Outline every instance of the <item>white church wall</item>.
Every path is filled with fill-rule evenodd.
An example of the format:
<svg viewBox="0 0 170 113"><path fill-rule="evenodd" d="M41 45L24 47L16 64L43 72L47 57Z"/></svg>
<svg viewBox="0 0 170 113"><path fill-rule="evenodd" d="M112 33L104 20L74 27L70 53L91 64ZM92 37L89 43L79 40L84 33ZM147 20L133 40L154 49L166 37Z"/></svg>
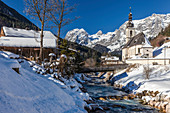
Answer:
<svg viewBox="0 0 170 113"><path fill-rule="evenodd" d="M170 64L170 59L169 58L165 59L161 58L163 59L146 58L142 58L144 59L129 59L125 61L127 64L152 64L165 65Z"/></svg>
<svg viewBox="0 0 170 113"><path fill-rule="evenodd" d="M153 58L153 48L142 48L142 55L146 55L150 58Z"/></svg>

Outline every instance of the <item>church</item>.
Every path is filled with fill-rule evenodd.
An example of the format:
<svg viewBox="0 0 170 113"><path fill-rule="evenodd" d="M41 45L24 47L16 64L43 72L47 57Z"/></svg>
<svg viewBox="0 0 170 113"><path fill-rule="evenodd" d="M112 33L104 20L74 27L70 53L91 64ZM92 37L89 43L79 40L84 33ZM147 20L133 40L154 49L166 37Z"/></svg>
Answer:
<svg viewBox="0 0 170 113"><path fill-rule="evenodd" d="M122 49L122 61L125 61L126 63L126 60L136 58L134 59L141 58L153 58L153 48L150 43L149 41L143 32L142 32L138 34L136 34L134 25L132 21L132 16L131 9L130 7L129 20L126 25L126 43Z"/></svg>

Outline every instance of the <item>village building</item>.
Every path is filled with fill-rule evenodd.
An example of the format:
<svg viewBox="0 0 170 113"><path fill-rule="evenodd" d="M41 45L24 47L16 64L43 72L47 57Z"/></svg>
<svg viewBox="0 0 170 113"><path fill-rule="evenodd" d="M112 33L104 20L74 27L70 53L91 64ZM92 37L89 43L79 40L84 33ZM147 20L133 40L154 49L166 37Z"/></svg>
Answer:
<svg viewBox="0 0 170 113"><path fill-rule="evenodd" d="M152 58L153 56L153 47L151 46L149 41L148 40L145 36L143 32L141 33L140 33L137 35L131 38L127 43L122 50L122 60L125 61L125 60L137 57L140 58Z"/></svg>
<svg viewBox="0 0 170 113"><path fill-rule="evenodd" d="M170 53L169 55L170 47L170 42L167 38L163 45L161 47L153 48L150 43L148 39L143 32L140 33L136 35L134 25L132 21L132 14L130 10L129 16L129 20L126 26L126 43L122 49L122 61L128 64L146 64L161 65L165 65L170 64Z"/></svg>
<svg viewBox="0 0 170 113"><path fill-rule="evenodd" d="M39 56L40 46L40 39L41 41L40 35L40 31L29 30L16 28L6 27L5 26L1 28L0 41L0 49L3 50L10 51L17 54L22 55L29 58L29 57L36 58ZM43 44L44 51L43 52L43 58L48 58L50 53L53 53L56 48L56 42L57 38L49 31L44 31Z"/></svg>
<svg viewBox="0 0 170 113"><path fill-rule="evenodd" d="M143 32L140 33L136 35L134 25L132 21L132 14L130 10L129 16L129 20L126 26L126 43L122 50L122 61L126 61L127 59L138 58L138 57L143 58L152 58L153 56L153 48L150 43L149 41Z"/></svg>
<svg viewBox="0 0 170 113"><path fill-rule="evenodd" d="M101 56L101 65L110 65L119 64L120 62L119 57L113 56Z"/></svg>

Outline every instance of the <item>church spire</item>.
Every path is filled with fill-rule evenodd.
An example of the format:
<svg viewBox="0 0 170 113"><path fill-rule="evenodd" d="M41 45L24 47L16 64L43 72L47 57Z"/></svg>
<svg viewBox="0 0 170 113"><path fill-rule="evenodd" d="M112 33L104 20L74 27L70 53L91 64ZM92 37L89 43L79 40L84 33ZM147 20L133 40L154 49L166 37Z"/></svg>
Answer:
<svg viewBox="0 0 170 113"><path fill-rule="evenodd" d="M130 27L134 27L134 23L133 25L132 18L131 7L130 7L129 20L127 24L127 28Z"/></svg>
<svg viewBox="0 0 170 113"><path fill-rule="evenodd" d="M133 37L135 36L135 30L134 25L132 21L132 14L131 10L132 11L130 6L129 11L130 11L128 17L129 15L129 19L126 25L126 43Z"/></svg>

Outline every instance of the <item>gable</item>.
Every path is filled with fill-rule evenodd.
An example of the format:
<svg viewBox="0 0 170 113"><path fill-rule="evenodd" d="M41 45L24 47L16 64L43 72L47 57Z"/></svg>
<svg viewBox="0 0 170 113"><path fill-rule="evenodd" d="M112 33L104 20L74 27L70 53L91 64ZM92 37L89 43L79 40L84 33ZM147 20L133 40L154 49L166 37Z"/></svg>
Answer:
<svg viewBox="0 0 170 113"><path fill-rule="evenodd" d="M145 43L145 36L143 32L141 33L140 33L130 39L124 47L124 48L131 47L136 45L140 45Z"/></svg>

